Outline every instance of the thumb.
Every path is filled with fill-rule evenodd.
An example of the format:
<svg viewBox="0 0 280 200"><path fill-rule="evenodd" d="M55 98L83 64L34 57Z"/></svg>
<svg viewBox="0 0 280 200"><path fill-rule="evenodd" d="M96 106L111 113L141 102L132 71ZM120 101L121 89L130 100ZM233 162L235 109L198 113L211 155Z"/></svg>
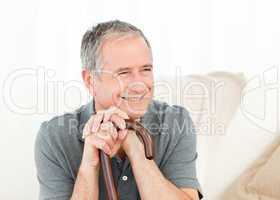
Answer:
<svg viewBox="0 0 280 200"><path fill-rule="evenodd" d="M128 133L128 129L122 129L124 130L120 130L119 133L119 138L120 140L124 140L126 137Z"/></svg>

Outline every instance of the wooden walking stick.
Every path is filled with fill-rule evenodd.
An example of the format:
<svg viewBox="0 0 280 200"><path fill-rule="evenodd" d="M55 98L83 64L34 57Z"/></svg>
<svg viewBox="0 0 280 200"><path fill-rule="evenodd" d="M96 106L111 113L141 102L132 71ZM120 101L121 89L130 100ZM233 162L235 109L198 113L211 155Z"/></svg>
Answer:
<svg viewBox="0 0 280 200"><path fill-rule="evenodd" d="M110 157L106 153L99 149L99 153L101 161L101 166L104 178L106 189L107 195L107 199L110 200L119 200L119 196L117 191L113 177L111 163ZM142 124L137 121L130 120L125 119L126 124L126 128L130 130L134 130L138 137L144 145L145 153L146 158L150 160L154 158L153 151L153 146L151 137L148 131Z"/></svg>

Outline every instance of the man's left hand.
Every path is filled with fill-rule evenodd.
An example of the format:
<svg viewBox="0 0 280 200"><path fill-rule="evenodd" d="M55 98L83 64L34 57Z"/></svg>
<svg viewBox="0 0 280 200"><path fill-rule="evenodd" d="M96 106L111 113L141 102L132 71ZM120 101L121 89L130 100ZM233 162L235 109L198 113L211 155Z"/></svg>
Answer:
<svg viewBox="0 0 280 200"><path fill-rule="evenodd" d="M144 146L138 137L135 131L129 129L125 139L124 140L122 145L123 149L128 157L129 158L141 156L145 155L144 150Z"/></svg>

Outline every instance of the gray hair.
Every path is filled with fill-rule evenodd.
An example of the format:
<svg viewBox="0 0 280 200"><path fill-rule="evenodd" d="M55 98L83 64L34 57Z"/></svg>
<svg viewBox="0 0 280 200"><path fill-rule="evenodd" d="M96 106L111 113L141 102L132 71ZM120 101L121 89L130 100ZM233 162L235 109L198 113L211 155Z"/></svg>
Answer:
<svg viewBox="0 0 280 200"><path fill-rule="evenodd" d="M101 61L100 48L103 40L108 37L111 36L118 36L120 37L129 34L137 34L143 38L149 48L151 49L150 43L149 42L141 30L131 24L117 20L112 20L114 21L111 21L100 23L88 30L87 30L82 39L80 55L82 63L82 67L91 71L92 72L96 72L97 75L99 75L101 71Z"/></svg>

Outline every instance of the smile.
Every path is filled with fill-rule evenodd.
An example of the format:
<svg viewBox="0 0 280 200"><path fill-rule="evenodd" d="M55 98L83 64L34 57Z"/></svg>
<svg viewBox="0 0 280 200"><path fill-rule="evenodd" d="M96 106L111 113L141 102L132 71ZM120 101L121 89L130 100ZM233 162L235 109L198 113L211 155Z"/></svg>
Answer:
<svg viewBox="0 0 280 200"><path fill-rule="evenodd" d="M125 100L132 101L138 101L142 100L147 93L147 92L141 95L139 95L135 96L137 95L129 96L122 96L121 98Z"/></svg>
<svg viewBox="0 0 280 200"><path fill-rule="evenodd" d="M138 101L142 100L141 96L139 97L121 97L122 99L130 101Z"/></svg>

